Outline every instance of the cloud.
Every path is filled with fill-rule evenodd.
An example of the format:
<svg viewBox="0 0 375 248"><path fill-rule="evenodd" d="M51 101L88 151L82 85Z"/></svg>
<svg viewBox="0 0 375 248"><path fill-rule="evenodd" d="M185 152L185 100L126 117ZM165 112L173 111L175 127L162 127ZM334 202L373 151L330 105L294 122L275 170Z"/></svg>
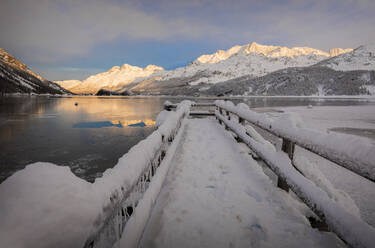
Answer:
<svg viewBox="0 0 375 248"><path fill-rule="evenodd" d="M137 56L128 49L134 49L134 44L146 44L154 43L163 48L170 60L176 59L173 55L186 48L177 43L185 44L187 40L198 44L211 44L211 51L249 43L253 41L268 44L291 46L307 46L327 50L333 47L354 47L375 41L375 32L373 26L375 22L375 0L239 0L235 1L221 0L129 0L125 2L118 0L10 0L2 0L0 11L0 47L4 48L31 66L52 66L56 69L69 64L73 60L87 61L95 54L102 54L104 46L123 42L129 44L118 47L118 52L122 57ZM142 54L143 58L149 63L165 66L160 59ZM84 64L75 63L76 67L85 68ZM99 63L94 63L96 67L100 67Z"/></svg>
<svg viewBox="0 0 375 248"><path fill-rule="evenodd" d="M18 51L22 50L25 57L37 56L39 61L47 62L74 56L86 55L96 44L121 38L132 39L142 39L165 40L173 38L196 38L202 35L213 34L219 30L214 26L181 17L173 20L140 10L133 7L129 4L116 2L93 0L79 0L55 1L43 0L29 1L5 0L0 10L0 19L1 43Z"/></svg>

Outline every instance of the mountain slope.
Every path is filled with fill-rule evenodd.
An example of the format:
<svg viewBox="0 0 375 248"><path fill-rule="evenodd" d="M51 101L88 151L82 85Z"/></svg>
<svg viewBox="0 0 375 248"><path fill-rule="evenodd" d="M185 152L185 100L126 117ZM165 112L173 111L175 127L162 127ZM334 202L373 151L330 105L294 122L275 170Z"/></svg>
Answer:
<svg viewBox="0 0 375 248"><path fill-rule="evenodd" d="M101 89L112 91L123 91L131 89L137 92L142 92L147 89L157 93L159 88L177 88L189 86L194 88L197 85L214 84L220 82L226 81L243 76L249 76L256 77L263 76L271 72L290 67L310 66L328 58L333 54L337 54L350 51L351 49L334 48L327 52L312 48L306 47L297 47L291 48L276 46L265 46L254 42L243 46L235 46L225 51L220 50L212 54L202 55L185 67L178 68L170 71L162 70L162 68L154 66L149 66L144 69L137 67L126 65L126 64L121 67L116 66L107 72L100 73L88 78L81 83L69 81L57 81L57 83L75 93L95 93Z"/></svg>
<svg viewBox="0 0 375 248"><path fill-rule="evenodd" d="M322 61L315 66L323 66L331 68L335 70L343 71L360 70L375 70L375 44L371 44L369 45L363 45L348 53L342 54L338 56Z"/></svg>
<svg viewBox="0 0 375 248"><path fill-rule="evenodd" d="M144 68L142 68L125 64L120 67L116 66L112 67L109 71L97 74L89 77L83 81L75 80L56 81L54 82L65 88L75 93L80 94L96 94L99 90L104 89L109 91L113 91L120 90L131 83L137 78L142 77L148 77L156 71L163 70L163 68L153 65L149 65Z"/></svg>
<svg viewBox="0 0 375 248"><path fill-rule="evenodd" d="M320 62L314 65L305 67L291 67L277 70L260 77L256 77L249 71L247 75L242 76L226 81L213 84L204 83L196 84L189 83L199 78L203 78L207 76L207 71L195 75L190 77L183 77L166 80L148 80L147 84L141 83L131 89L133 93L140 94L190 95L205 95L209 96L228 95L365 95L370 94L375 95L375 67L373 61L373 46L362 46L355 50ZM334 64L337 68L344 68L346 71L335 70L329 67ZM357 70L357 68L364 68L368 70ZM239 55L233 55L228 60ZM334 54L338 51L330 51Z"/></svg>
<svg viewBox="0 0 375 248"><path fill-rule="evenodd" d="M375 95L375 71L364 71L358 70L341 72L325 67L310 66L310 67L286 68L269 74L262 77L254 78L244 77L233 79L232 82L224 82L214 85L206 90L200 92L201 94L210 95L291 95L308 96L315 95L319 96L330 95L367 95L371 94Z"/></svg>
<svg viewBox="0 0 375 248"><path fill-rule="evenodd" d="M212 54L203 55L187 66L171 71L163 71L155 73L151 76L158 81L167 81L172 79L191 78L195 79L188 82L192 86L203 83L208 84L214 84L220 82L247 75L255 77L263 76L271 72L281 69L292 67L310 66L328 58L333 54L336 54L350 51L353 49L345 49L337 48L331 49L329 53L317 49L306 47L297 47L291 48L276 46L265 46L254 42L250 44L242 46L234 46L226 51L220 50ZM205 76L198 78L194 75L203 73Z"/></svg>
<svg viewBox="0 0 375 248"><path fill-rule="evenodd" d="M52 82L48 81L37 74L33 72L24 64L0 48L0 93L24 93L47 94L45 93L54 94L70 94L70 92L62 88L58 85Z"/></svg>

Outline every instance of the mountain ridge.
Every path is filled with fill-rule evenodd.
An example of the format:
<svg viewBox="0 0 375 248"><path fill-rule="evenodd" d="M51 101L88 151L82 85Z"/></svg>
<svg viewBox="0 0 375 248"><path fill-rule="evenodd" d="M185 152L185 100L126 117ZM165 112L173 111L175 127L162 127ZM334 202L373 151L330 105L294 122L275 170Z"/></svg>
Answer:
<svg viewBox="0 0 375 248"><path fill-rule="evenodd" d="M318 49L307 47L294 47L290 48L281 46L264 45L254 42L250 44L244 45L243 46L237 45L232 47L227 50L218 50L211 54L205 54L198 57L195 61L202 63L216 63L222 60L228 59L232 55L237 53L241 50L247 54L252 53L262 54L268 57L293 57L303 55L308 55L312 54L325 56L330 57L336 56L341 54L353 51L353 48L345 48L347 49L339 48L332 48L327 52Z"/></svg>
<svg viewBox="0 0 375 248"><path fill-rule="evenodd" d="M214 53L200 56L187 66L168 71L151 69L152 73L134 76L119 87L110 87L105 83L103 89L118 93L136 94L169 95L222 95L243 92L241 94L269 94L273 95L277 93L286 94L286 91L273 89L280 87L278 83L285 84L285 89L291 89L290 94L305 94L309 92L313 94L323 93L334 94L372 94L373 73L367 73L368 70L375 70L375 63L372 63L372 55L368 51L372 46L365 46L354 49L333 48L326 52L318 49L306 47L296 47L290 48L278 46L270 46L254 43L241 46L234 46L226 50L219 50ZM125 64L121 67L117 66L113 67L108 71L91 76L100 80L105 81L101 76L113 73L125 68L131 71L139 71L144 69ZM270 85L270 90L249 91L248 87L255 83L257 88L261 89L259 83L263 80ZM340 64L350 63L347 68L358 71L350 73L340 73ZM305 85L310 89L305 91L300 89L297 83L302 81L301 85ZM361 63L368 66L364 69L355 67L354 63ZM312 80L324 80L324 85L312 82ZM284 72L291 73L289 77L285 78ZM340 90L338 85L342 85L346 89ZM326 73L328 75L319 75L319 71ZM294 90L290 85L294 85L299 90ZM240 80L242 85L236 84L236 80ZM307 68L301 70L287 68ZM358 85L349 85L357 81ZM275 83L268 83L271 78ZM327 90L323 90L325 84ZM229 88L233 87L232 93ZM262 80L255 80L262 77ZM121 77L116 79L121 81Z"/></svg>
<svg viewBox="0 0 375 248"><path fill-rule="evenodd" d="M4 49L0 48L0 93L21 93L48 94L72 94L69 91L54 83L47 80L36 73L32 71L23 63L5 51Z"/></svg>
<svg viewBox="0 0 375 248"><path fill-rule="evenodd" d="M74 93L81 94L95 94L102 89L111 91L120 90L125 86L133 82L136 78L141 77L146 77L151 75L156 71L160 70L164 70L163 68L155 65L149 65L144 68L133 66L128 64L124 64L121 66L114 66L107 71L103 72L90 76L83 81L77 80L70 80L56 81L54 82Z"/></svg>

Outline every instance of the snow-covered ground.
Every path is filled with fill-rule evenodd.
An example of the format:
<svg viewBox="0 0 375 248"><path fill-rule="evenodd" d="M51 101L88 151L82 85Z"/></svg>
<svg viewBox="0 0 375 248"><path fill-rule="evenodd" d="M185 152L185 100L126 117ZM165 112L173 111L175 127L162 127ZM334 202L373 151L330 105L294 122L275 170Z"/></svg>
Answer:
<svg viewBox="0 0 375 248"><path fill-rule="evenodd" d="M306 216L314 215L306 206L295 199L293 195L276 188L271 179L266 176L261 167L249 154L249 149L243 144L239 144L213 119L192 119L184 121L182 132L175 140L158 171L159 179L153 181L125 229L123 238L119 244L137 243L138 237L129 242L129 233L136 233L140 237L155 200L156 205L152 212L141 241L141 247L277 247L281 245L285 247L340 247L344 244L332 233L323 233L311 228ZM0 247L82 247L90 233L95 233L100 227L108 213L119 198L116 193L129 190L137 181L161 144L162 136L169 137L181 117L188 113L191 102L187 101L177 107L176 112L163 112L157 119L159 128L145 140L135 146L121 158L115 167L106 171L103 176L91 184L79 179L66 167L61 167L47 163L35 163L16 173L0 185ZM375 224L375 192L373 184L345 170L341 169L302 149L296 149L295 164L333 200L344 203L344 208L357 216L359 210L341 190L349 194L358 205L362 218L371 224ZM369 128L367 120L374 124L373 106L347 107L315 107L309 108L304 107L282 108L281 110L300 113L302 120L298 125L317 126L321 129L348 126L333 124L340 121L353 122L353 126ZM335 224L344 223L346 228L353 231L348 239L353 240L363 229L350 219L343 218ZM260 137L254 138L269 152L273 152L274 148ZM310 193L317 192L310 182L298 181L311 189ZM335 206L323 199L317 204L325 209L324 205ZM365 239L371 242L374 236L364 232ZM276 117L280 112L267 112L269 116ZM330 211L331 216L341 211L337 206L334 211ZM245 111L247 106L240 103L239 108ZM360 120L365 120L362 126L354 124ZM280 119L279 124L291 124ZM247 132L255 132L251 127L247 127ZM308 171L304 170L303 165L309 165ZM167 178L162 188L164 174ZM161 192L156 200L160 187Z"/></svg>
<svg viewBox="0 0 375 248"><path fill-rule="evenodd" d="M313 106L312 108L304 107L280 107L275 109L298 114L301 118L303 122L302 126L324 131L339 128L340 132L347 132L344 130L351 130L351 135L355 135L360 138L375 144L375 140L373 134L375 130L375 105L362 105L360 106ZM375 184L352 173L330 162L302 149L297 149L296 153L297 159L303 157L312 164L318 167L337 189L342 190L349 194L359 208L363 219L373 226L375 226ZM283 114L276 112L269 112L268 115L275 117ZM365 138L366 132L368 132L368 138Z"/></svg>
<svg viewBox="0 0 375 248"><path fill-rule="evenodd" d="M215 120L203 119L191 119L186 125L182 141L173 159L171 168L143 236L140 247L281 247L339 247L343 244L331 233L323 233L311 228L304 214L309 211L306 206L299 203L289 195L274 186L271 181L263 172L261 168L248 154L248 148L236 143L229 132L224 132L223 128Z"/></svg>
<svg viewBox="0 0 375 248"><path fill-rule="evenodd" d="M343 128L370 129L375 129L375 105L359 105L357 106L312 106L312 108L304 107L279 107L274 109L282 110L288 112L297 113L302 119L304 123L302 124L306 127L325 131L334 128ZM275 116L281 115L279 113L269 113L270 115Z"/></svg>

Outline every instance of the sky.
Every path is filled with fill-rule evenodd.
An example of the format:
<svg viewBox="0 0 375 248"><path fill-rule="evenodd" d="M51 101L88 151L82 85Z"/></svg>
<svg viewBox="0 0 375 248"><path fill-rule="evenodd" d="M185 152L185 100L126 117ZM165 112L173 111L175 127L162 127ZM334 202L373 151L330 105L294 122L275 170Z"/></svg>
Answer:
<svg viewBox="0 0 375 248"><path fill-rule="evenodd" d="M296 46L307 46L323 50L327 50L334 47L351 48L375 42L375 0L210 0L131 0L127 1L115 0L0 0L0 47L4 49L27 65L34 71L50 80L83 79L90 75L105 71L116 65L129 64L142 67L153 64L169 69L185 66L202 54L212 53L219 49L227 49L235 45L244 45L254 41L265 45Z"/></svg>

